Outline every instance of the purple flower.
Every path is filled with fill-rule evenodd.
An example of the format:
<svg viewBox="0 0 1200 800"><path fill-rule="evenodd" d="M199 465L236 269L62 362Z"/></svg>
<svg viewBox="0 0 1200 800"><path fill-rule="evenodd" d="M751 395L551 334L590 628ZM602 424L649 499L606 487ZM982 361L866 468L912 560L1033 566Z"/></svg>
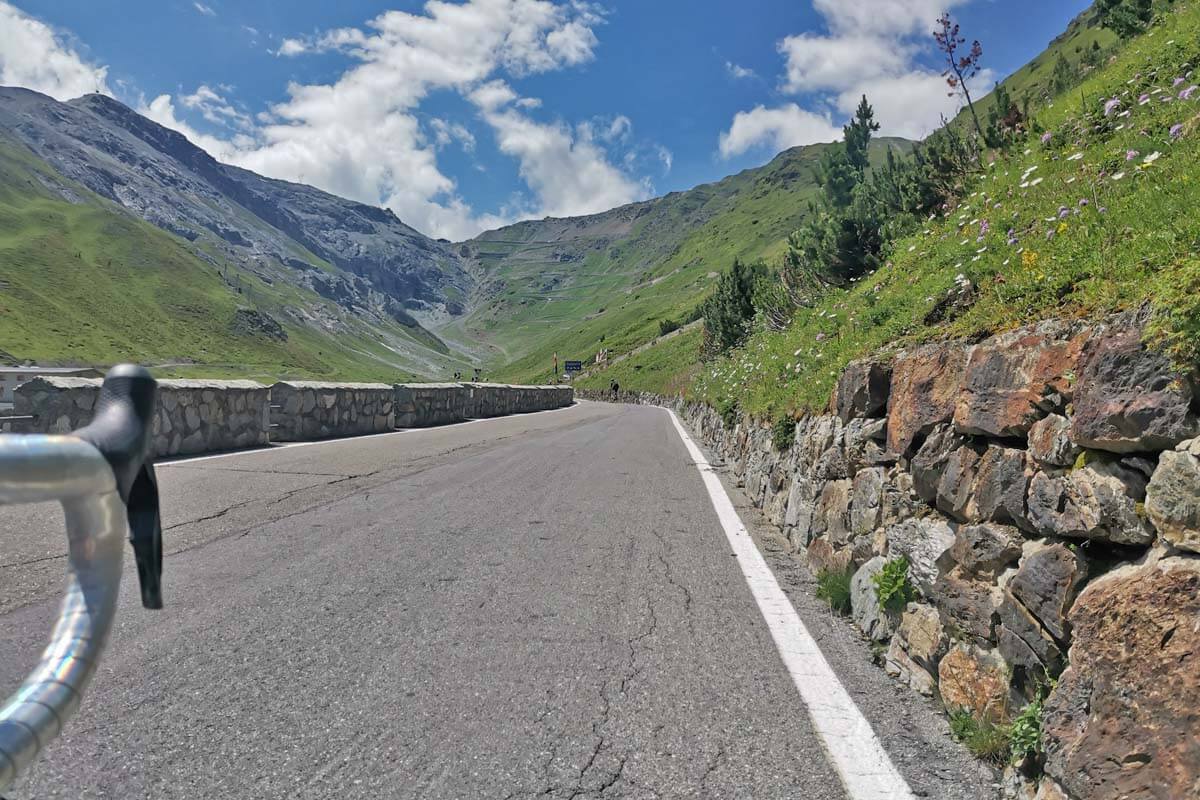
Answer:
<svg viewBox="0 0 1200 800"><path fill-rule="evenodd" d="M1111 116L1121 105L1120 99L1115 97L1105 102L1103 112L1106 117Z"/></svg>
<svg viewBox="0 0 1200 800"><path fill-rule="evenodd" d="M1107 213L1107 208L1102 206L1098 208L1098 213L1103 214Z"/></svg>
<svg viewBox="0 0 1200 800"><path fill-rule="evenodd" d="M1183 124L1174 124L1170 129L1169 134L1171 139L1178 139L1182 135L1183 131Z"/></svg>
<svg viewBox="0 0 1200 800"><path fill-rule="evenodd" d="M1177 87L1185 81L1185 77L1176 77L1173 81L1173 87Z"/></svg>
<svg viewBox="0 0 1200 800"><path fill-rule="evenodd" d="M1052 132L1045 132L1041 138L1041 144L1047 144L1051 141L1052 137Z"/></svg>
<svg viewBox="0 0 1200 800"><path fill-rule="evenodd" d="M1143 93L1138 100L1138 105L1144 105L1149 103L1152 97L1147 93Z"/></svg>
<svg viewBox="0 0 1200 800"><path fill-rule="evenodd" d="M1131 161L1137 158L1140 152L1131 149L1126 152L1126 161Z"/></svg>
<svg viewBox="0 0 1200 800"><path fill-rule="evenodd" d="M1065 218L1070 215L1071 211L1067 206L1061 206L1058 213L1058 217L1060 220Z"/></svg>
<svg viewBox="0 0 1200 800"><path fill-rule="evenodd" d="M1016 234L1015 229L1010 228L1007 233L1007 242L1009 246L1016 246L1018 243L1018 238Z"/></svg>
<svg viewBox="0 0 1200 800"><path fill-rule="evenodd" d="M988 233L990 229L989 221L985 219L980 222L979 238L981 239Z"/></svg>
<svg viewBox="0 0 1200 800"><path fill-rule="evenodd" d="M1190 100L1198 88L1198 85L1192 85L1180 91L1178 97L1182 100Z"/></svg>
<svg viewBox="0 0 1200 800"><path fill-rule="evenodd" d="M1085 198L1083 198L1079 200L1079 206L1082 207L1087 207L1089 204L1089 200Z"/></svg>
<svg viewBox="0 0 1200 800"><path fill-rule="evenodd" d="M823 341L827 338L825 334L823 333L818 333L815 338L815 341L819 342Z"/></svg>

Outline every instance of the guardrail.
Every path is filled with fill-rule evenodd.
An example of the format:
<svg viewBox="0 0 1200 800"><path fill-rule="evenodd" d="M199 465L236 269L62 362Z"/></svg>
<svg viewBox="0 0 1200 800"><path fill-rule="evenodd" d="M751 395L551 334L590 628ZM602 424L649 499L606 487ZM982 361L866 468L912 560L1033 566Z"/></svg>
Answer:
<svg viewBox="0 0 1200 800"><path fill-rule="evenodd" d="M14 694L0 708L0 790L5 790L60 732L79 707L105 647L115 614L123 561L122 544L128 537L134 547L144 607L161 608L161 528L153 466L146 457L155 405L156 384L150 374L140 367L120 366L112 369L100 390L93 422L71 435L11 435L0 437L0 505L57 500L64 509L68 547L67 591L50 642L38 664Z"/></svg>

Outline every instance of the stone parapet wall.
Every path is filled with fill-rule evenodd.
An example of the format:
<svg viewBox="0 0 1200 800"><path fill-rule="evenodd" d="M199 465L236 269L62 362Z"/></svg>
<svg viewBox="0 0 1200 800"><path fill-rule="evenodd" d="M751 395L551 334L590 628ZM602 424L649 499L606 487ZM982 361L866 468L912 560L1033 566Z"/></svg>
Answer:
<svg viewBox="0 0 1200 800"><path fill-rule="evenodd" d="M268 441L268 411L270 392L266 386L248 381L159 380L157 409L154 418L151 453L156 457L193 454L265 445ZM21 429L26 432L66 433L84 426L91 420L101 383L98 378L35 378L17 388L14 398L14 414L34 417Z"/></svg>
<svg viewBox="0 0 1200 800"><path fill-rule="evenodd" d="M571 386L525 386L501 384L444 384L396 384L395 390L396 426L402 428L446 424L471 419L485 418L555 409L570 405L575 398Z"/></svg>
<svg viewBox="0 0 1200 800"><path fill-rule="evenodd" d="M472 417L470 405L470 388L459 383L431 383L427 384L398 384L394 386L395 425L399 428L425 427L460 422Z"/></svg>
<svg viewBox="0 0 1200 800"><path fill-rule="evenodd" d="M1200 740L1194 736L1195 709L1200 708L1200 412L1196 374L1180 374L1143 344L1139 319L1129 315L1099 324L1048 322L973 343L949 342L916 347L882 363L852 363L841 376L826 414L797 420L793 444L779 451L770 424L741 417L725 419L709 406L628 394L621 400L672 406L729 467L749 496L813 573L844 572L851 576L851 618L863 636L878 642L882 666L900 682L978 718L1005 723L1041 696L1044 750L1005 770L1007 796L1103 800L1192 797L1200 783ZM904 608L881 610L873 579L889 561L906 558L913 599Z"/></svg>
<svg viewBox="0 0 1200 800"><path fill-rule="evenodd" d="M395 429L394 400L394 388L388 384L354 383L342 384L296 381L275 383L271 388L271 439L275 441L300 441L385 432Z"/></svg>

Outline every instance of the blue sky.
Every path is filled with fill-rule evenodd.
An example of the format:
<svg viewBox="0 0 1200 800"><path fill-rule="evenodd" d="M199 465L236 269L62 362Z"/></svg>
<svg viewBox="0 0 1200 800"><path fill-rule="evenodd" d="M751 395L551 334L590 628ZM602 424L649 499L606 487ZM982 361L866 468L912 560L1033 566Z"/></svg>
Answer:
<svg viewBox="0 0 1200 800"><path fill-rule="evenodd" d="M734 3L687 0L447 0L443 2L163 0L129 0L117 5L90 0L0 0L0 83L30 86L63 99L98 89L181 131L224 161L392 208L401 218L427 233L458 239L521 217L586 213L709 181L764 162L783 147L833 139L860 93L869 93L885 132L919 138L956 107L940 79L928 32L939 13L948 8L985 50L981 90L1034 57L1088 2L1081 0L744 0Z"/></svg>

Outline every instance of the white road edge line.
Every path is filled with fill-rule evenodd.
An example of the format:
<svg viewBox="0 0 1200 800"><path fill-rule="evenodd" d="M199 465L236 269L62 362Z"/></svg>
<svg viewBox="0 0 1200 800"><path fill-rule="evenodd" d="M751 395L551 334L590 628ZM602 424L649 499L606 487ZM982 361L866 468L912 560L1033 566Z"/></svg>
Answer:
<svg viewBox="0 0 1200 800"><path fill-rule="evenodd" d="M312 441L284 443L210 455L172 459L167 461L155 462L155 467L160 469L178 465L183 465L202 461L283 451L295 448L358 441L428 431L436 431L489 421L554 413L571 409L574 405L548 410L505 415L494 417L472 419L461 422L417 428L406 428L380 433L338 437Z"/></svg>
<svg viewBox="0 0 1200 800"><path fill-rule="evenodd" d="M878 737L835 674L780 586L737 513L718 476L672 410L665 409L701 475L715 510L753 596L767 624L784 664L789 672L830 761L838 773L851 800L915 800L913 793L890 759Z"/></svg>

